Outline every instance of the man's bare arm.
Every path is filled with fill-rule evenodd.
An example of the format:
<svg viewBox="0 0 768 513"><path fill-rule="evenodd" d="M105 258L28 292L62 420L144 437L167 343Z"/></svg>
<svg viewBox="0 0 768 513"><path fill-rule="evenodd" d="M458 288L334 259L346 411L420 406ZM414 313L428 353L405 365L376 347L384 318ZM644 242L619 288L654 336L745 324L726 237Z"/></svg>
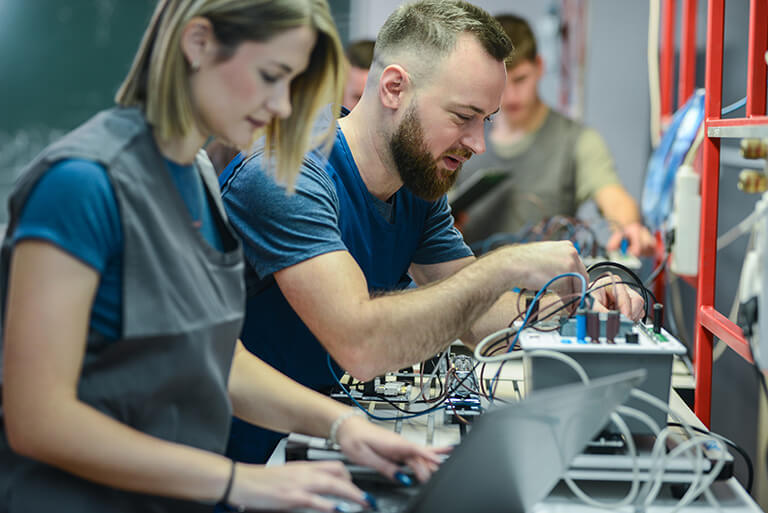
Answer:
<svg viewBox="0 0 768 513"><path fill-rule="evenodd" d="M284 295L293 308L338 363L358 379L367 380L379 374L421 361L444 349L452 341L470 333L474 325L506 291L515 285L533 288L541 285L554 275L569 271L586 273L573 245L568 242L548 242L526 245L504 247L465 265L438 282L417 289L371 297L362 271L349 253L340 251L325 254L279 271L274 276Z"/></svg>

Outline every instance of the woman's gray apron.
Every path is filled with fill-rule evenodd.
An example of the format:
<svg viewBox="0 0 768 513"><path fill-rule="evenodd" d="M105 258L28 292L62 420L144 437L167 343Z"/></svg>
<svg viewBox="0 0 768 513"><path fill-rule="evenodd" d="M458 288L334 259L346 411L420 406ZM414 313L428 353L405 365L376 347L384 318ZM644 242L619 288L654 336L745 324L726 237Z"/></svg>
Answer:
<svg viewBox="0 0 768 513"><path fill-rule="evenodd" d="M225 450L231 415L227 384L235 342L241 330L244 305L243 268L240 244L229 227L219 196L217 180L211 164L202 153L195 162L203 178L225 250L220 252L210 246L195 227L165 165L142 114L136 109L116 108L99 114L45 150L28 168L10 200L10 224L0 260L0 291L4 313L11 248L10 241L24 203L38 179L57 161L66 158L90 159L105 165L118 203L124 235L122 336L119 341L108 341L91 331L77 394L81 400L117 420L149 435L219 453ZM128 493L88 482L52 467L14 454L8 447L3 428L0 438L0 513L47 513L212 511L212 506Z"/></svg>

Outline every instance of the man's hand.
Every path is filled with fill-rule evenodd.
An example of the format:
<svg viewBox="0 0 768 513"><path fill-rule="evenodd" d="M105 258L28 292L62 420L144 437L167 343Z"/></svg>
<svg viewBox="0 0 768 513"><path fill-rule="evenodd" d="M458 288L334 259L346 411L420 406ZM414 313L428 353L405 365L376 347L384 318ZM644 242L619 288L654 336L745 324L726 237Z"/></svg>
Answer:
<svg viewBox="0 0 768 513"><path fill-rule="evenodd" d="M591 294L595 301L593 308L598 311L618 310L625 316L634 321L638 321L643 317L644 311L644 302L642 298L635 290L624 284L619 284L620 278L613 274L608 274L600 278L590 285L590 289L596 289Z"/></svg>
<svg viewBox="0 0 768 513"><path fill-rule="evenodd" d="M364 417L355 416L344 420L338 431L337 438L342 451L351 461L373 468L392 479L399 470L401 465L405 464L409 466L421 482L425 482L436 469L441 460L439 455L449 452L450 448L438 449L425 447L411 442L389 430L368 422Z"/></svg>
<svg viewBox="0 0 768 513"><path fill-rule="evenodd" d="M632 254L639 257L644 256L653 256L655 251L655 240L653 236L645 226L638 222L633 222L614 232L606 245L606 250L611 251L619 251L622 239L626 238L629 242L628 251Z"/></svg>
<svg viewBox="0 0 768 513"><path fill-rule="evenodd" d="M586 269L571 241L547 241L525 244L511 247L517 261L515 264L526 271L522 279L515 284L519 287L534 290L540 289L550 280L556 276L567 273L576 273L588 279ZM581 292L582 288L582 281L576 277L571 276L556 281L547 288L562 297Z"/></svg>

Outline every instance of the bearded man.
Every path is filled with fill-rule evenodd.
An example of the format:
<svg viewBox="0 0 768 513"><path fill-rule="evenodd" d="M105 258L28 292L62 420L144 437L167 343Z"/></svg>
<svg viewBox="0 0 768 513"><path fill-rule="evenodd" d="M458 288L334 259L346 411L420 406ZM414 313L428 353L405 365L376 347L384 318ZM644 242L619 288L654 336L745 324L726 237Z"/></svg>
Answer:
<svg viewBox="0 0 768 513"><path fill-rule="evenodd" d="M246 347L277 369L303 384L319 390L335 383L325 360L330 353L336 372L342 368L361 381L428 359L458 338L471 347L490 332L506 326L517 313L513 287L538 289L556 275L568 272L587 274L571 242L547 242L500 249L476 260L456 229L445 197L466 159L485 150L484 123L498 110L506 79L505 62L513 47L500 25L485 11L465 2L428 0L403 5L387 19L376 40L373 62L361 100L350 113L338 120L335 141L329 158L318 151L308 155L292 195L262 170L261 154L234 160L221 176L223 199L230 219L244 242L248 296L242 339ZM235 420L227 452L237 460L263 462L280 436ZM639 296L621 285L596 294L596 300L637 319L644 306ZM577 279L558 280L557 293L570 294L577 289Z"/></svg>

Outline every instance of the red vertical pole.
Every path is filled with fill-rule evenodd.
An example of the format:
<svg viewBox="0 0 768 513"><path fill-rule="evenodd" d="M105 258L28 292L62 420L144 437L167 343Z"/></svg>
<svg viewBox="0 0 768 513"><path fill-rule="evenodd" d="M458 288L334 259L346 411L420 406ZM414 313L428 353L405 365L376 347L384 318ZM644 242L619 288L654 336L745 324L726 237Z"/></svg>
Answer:
<svg viewBox="0 0 768 513"><path fill-rule="evenodd" d="M700 319L702 307L714 306L717 247L719 176L720 154L720 139L707 136L704 141L701 190L702 194L701 226L695 342L695 374L696 384L694 412L705 425L710 426L711 412L713 334L703 327ZM719 119L722 107L722 89L724 26L724 0L709 0L708 13L705 82L705 123L713 119Z"/></svg>
<svg viewBox="0 0 768 513"><path fill-rule="evenodd" d="M746 117L766 114L766 64L764 56L768 46L768 0L751 0L750 7L749 39L748 51Z"/></svg>
<svg viewBox="0 0 768 513"><path fill-rule="evenodd" d="M679 85L677 106L681 107L693 93L695 88L696 56L696 32L697 0L683 0L681 27L681 45L679 63Z"/></svg>
<svg viewBox="0 0 768 513"><path fill-rule="evenodd" d="M660 107L662 121L671 116L673 110L672 105L673 82L674 76L675 32L676 0L664 0L663 4L662 25L661 29L662 35L662 44L660 52Z"/></svg>

